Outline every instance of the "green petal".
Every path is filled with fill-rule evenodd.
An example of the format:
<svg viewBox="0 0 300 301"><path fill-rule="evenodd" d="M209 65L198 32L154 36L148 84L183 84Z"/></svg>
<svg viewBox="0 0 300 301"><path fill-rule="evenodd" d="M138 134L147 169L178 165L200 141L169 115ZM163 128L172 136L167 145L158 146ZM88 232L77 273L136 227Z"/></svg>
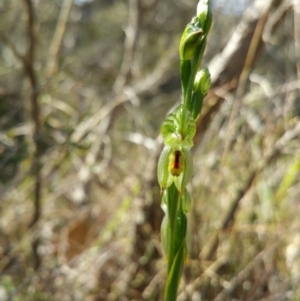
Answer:
<svg viewBox="0 0 300 301"><path fill-rule="evenodd" d="M175 149L179 149L184 147L187 148L191 148L193 145L193 138L196 132L196 124L194 119L192 115L188 109L184 106L180 105L177 109L167 117L162 126L161 130L164 140L165 145L171 146Z"/></svg>

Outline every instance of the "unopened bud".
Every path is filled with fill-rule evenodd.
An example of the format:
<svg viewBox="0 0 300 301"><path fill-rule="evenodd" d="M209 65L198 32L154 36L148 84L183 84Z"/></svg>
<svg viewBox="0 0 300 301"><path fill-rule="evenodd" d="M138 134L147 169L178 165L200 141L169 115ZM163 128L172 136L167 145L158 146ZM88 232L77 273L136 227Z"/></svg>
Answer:
<svg viewBox="0 0 300 301"><path fill-rule="evenodd" d="M205 96L211 86L211 82L210 73L208 69L208 68L205 67L201 69L196 75L194 83L194 88L193 86L194 91L198 91L199 92L204 96Z"/></svg>
<svg viewBox="0 0 300 301"><path fill-rule="evenodd" d="M211 26L212 20L212 14L210 4L210 0L200 0L197 6L197 16L200 20L202 29L203 29L204 34L207 34L209 31Z"/></svg>

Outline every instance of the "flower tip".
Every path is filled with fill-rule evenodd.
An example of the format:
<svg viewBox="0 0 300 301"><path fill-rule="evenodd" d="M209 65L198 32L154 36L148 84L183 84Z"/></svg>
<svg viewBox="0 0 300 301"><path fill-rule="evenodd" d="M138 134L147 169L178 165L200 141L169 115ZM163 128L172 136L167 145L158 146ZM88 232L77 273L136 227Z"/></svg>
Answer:
<svg viewBox="0 0 300 301"><path fill-rule="evenodd" d="M197 16L200 20L201 22L201 26L203 29L205 34L207 34L211 26L212 21L212 17L210 1L208 0L201 0L198 2L197 9Z"/></svg>

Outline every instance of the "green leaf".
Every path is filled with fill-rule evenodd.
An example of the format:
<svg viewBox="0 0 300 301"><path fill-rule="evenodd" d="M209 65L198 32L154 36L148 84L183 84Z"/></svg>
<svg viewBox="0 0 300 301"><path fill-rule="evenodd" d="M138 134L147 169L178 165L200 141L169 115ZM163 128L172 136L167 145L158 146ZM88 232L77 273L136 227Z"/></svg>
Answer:
<svg viewBox="0 0 300 301"><path fill-rule="evenodd" d="M194 119L197 120L199 115L201 112L203 104L203 98L204 98L202 93L197 91L196 90L193 94L192 99L192 109L191 107L192 114Z"/></svg>
<svg viewBox="0 0 300 301"><path fill-rule="evenodd" d="M167 189L166 193L167 199L167 206L168 208L169 220L170 227L174 232L176 220L178 207L178 200L179 196L178 191L176 188L174 184L173 184Z"/></svg>
<svg viewBox="0 0 300 301"><path fill-rule="evenodd" d="M184 210L178 210L177 217L176 229L175 234L174 248L175 248L177 254L181 244L183 241L185 242L186 233L187 229L187 219L186 214L182 211Z"/></svg>
<svg viewBox="0 0 300 301"><path fill-rule="evenodd" d="M183 97L187 96L186 95L187 89L189 84L190 76L191 78L192 68L191 61L189 60L181 60L180 63L180 67L181 81L182 85Z"/></svg>
<svg viewBox="0 0 300 301"><path fill-rule="evenodd" d="M179 249L176 255L170 271L168 275L168 277L165 290L165 301L176 301L177 295L177 291L182 271L184 259L184 253L185 245L184 240L181 244Z"/></svg>

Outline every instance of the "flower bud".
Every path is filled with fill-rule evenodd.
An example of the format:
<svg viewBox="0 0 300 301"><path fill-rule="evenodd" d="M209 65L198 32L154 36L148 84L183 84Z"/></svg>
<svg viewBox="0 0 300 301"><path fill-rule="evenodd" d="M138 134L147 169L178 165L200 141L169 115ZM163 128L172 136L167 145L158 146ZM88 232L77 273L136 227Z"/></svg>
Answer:
<svg viewBox="0 0 300 301"><path fill-rule="evenodd" d="M180 59L183 60L189 60L193 58L195 54L195 50L198 43L202 37L203 35L203 31L200 25L200 20L196 17L192 19L192 20L186 27L182 35L180 42Z"/></svg>
<svg viewBox="0 0 300 301"><path fill-rule="evenodd" d="M208 68L205 67L198 72L197 73L195 79L193 88L194 90L199 92L204 96L205 96L211 86L211 81L210 74Z"/></svg>
<svg viewBox="0 0 300 301"><path fill-rule="evenodd" d="M211 26L212 20L212 14L210 4L210 0L200 0L197 6L197 16L200 20L201 26L205 35L206 34L209 32Z"/></svg>

